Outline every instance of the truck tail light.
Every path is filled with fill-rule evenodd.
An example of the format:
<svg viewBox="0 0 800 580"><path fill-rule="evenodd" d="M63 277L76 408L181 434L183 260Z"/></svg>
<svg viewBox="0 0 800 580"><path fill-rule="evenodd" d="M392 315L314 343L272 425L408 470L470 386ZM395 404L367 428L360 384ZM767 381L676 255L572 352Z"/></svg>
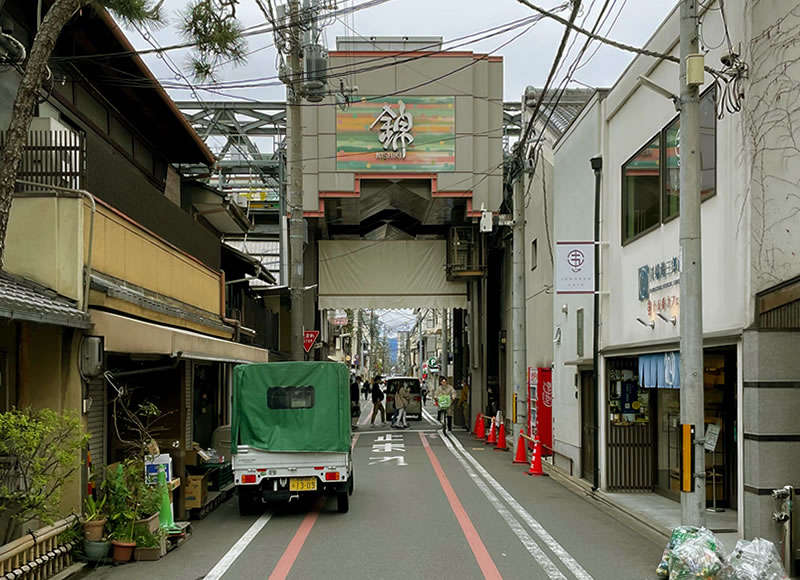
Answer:
<svg viewBox="0 0 800 580"><path fill-rule="evenodd" d="M242 483L255 483L256 481L256 475L251 474L249 475L243 475L242 478Z"/></svg>
<svg viewBox="0 0 800 580"><path fill-rule="evenodd" d="M337 472L327 472L326 471L325 476L326 481L338 481L340 478L340 474Z"/></svg>

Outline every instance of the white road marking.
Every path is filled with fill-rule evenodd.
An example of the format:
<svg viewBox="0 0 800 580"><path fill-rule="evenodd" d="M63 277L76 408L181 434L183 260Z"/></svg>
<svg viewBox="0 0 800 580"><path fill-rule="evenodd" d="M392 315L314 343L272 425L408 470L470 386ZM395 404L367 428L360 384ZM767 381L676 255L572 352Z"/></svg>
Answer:
<svg viewBox="0 0 800 580"><path fill-rule="evenodd" d="M434 425L441 426L441 422L436 419L425 409L423 409L423 417L425 421L432 425Z"/></svg>
<svg viewBox="0 0 800 580"><path fill-rule="evenodd" d="M375 465L379 463L384 463L393 461L397 460L397 465L402 466L407 466L404 456L400 455L401 456L396 456L374 457L370 457L369 465Z"/></svg>
<svg viewBox="0 0 800 580"><path fill-rule="evenodd" d="M517 536L526 549L551 579L567 580L553 561L549 559L543 551L521 524L508 510L469 465L461 454L456 451L448 437L442 437L442 440L485 496Z"/></svg>
<svg viewBox="0 0 800 580"><path fill-rule="evenodd" d="M256 520L215 566L204 578L204 580L219 580L252 541L259 532L268 522L274 513L266 512Z"/></svg>
<svg viewBox="0 0 800 580"><path fill-rule="evenodd" d="M480 474L497 492L546 545L576 577L579 580L593 580L592 576L554 539L537 520L530 515L483 467L463 446L457 439L453 438L452 442L461 453L465 459L471 463Z"/></svg>

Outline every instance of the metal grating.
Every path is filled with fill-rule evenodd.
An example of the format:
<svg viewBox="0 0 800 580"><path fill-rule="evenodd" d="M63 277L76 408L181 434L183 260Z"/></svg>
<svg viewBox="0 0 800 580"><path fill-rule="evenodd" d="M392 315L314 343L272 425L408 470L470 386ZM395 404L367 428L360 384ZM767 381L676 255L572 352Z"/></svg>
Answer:
<svg viewBox="0 0 800 580"><path fill-rule="evenodd" d="M88 415L88 431L91 436L89 443L89 450L91 454L94 482L97 487L103 481L106 458L107 417L106 406L106 386L104 377L99 377L91 380L88 384L88 395L91 400L91 405Z"/></svg>
<svg viewBox="0 0 800 580"><path fill-rule="evenodd" d="M608 464L609 468L608 483L608 491L653 491L653 470L652 433L650 424L634 424L625 426L609 425L608 440Z"/></svg>
<svg viewBox="0 0 800 580"><path fill-rule="evenodd" d="M796 329L800 328L800 300L798 300L759 314L759 327L762 329Z"/></svg>

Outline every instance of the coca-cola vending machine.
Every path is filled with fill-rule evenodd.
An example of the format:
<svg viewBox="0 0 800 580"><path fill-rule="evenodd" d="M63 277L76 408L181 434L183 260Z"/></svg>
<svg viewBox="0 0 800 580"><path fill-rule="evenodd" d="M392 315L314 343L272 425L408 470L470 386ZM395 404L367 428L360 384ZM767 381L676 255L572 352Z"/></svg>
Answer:
<svg viewBox="0 0 800 580"><path fill-rule="evenodd" d="M528 422L527 429L529 437L537 437L542 445L542 456L552 455L552 368L538 368L528 367L528 395L527 399L528 411Z"/></svg>

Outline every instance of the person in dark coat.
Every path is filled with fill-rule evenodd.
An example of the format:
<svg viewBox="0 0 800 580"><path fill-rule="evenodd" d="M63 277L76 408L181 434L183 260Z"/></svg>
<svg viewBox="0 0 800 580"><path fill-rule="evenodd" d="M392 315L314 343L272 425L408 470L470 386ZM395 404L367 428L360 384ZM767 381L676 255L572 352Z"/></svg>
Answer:
<svg viewBox="0 0 800 580"><path fill-rule="evenodd" d="M351 426L354 430L358 428L358 420L361 414L360 403L360 395L357 378L353 376L350 383L351 414Z"/></svg>
<svg viewBox="0 0 800 580"><path fill-rule="evenodd" d="M383 403L384 395L380 385L381 376L376 374L372 387L372 394L373 410L370 424L374 426L376 417L379 411L381 416L381 425L386 422L386 415Z"/></svg>

